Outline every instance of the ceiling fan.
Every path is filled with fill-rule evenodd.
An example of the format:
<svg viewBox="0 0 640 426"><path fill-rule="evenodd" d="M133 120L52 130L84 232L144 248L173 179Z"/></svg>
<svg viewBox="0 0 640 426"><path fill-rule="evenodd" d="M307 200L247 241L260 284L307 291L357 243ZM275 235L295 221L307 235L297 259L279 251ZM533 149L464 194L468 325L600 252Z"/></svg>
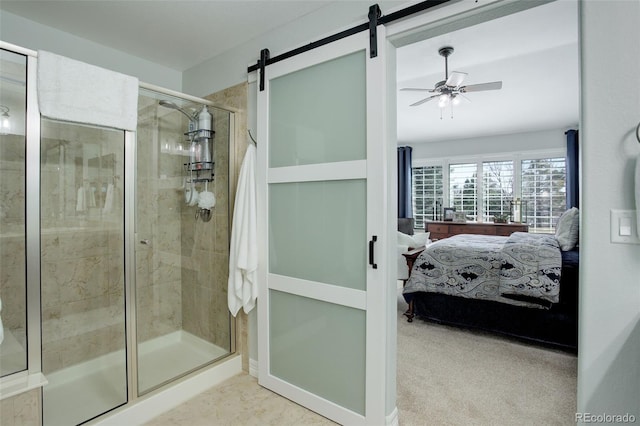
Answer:
<svg viewBox="0 0 640 426"><path fill-rule="evenodd" d="M465 93L492 90L498 90L502 88L502 81L497 81L493 82L461 86L468 73L453 71L449 75L448 71L448 58L454 51L453 47L447 46L439 49L438 53L445 58L445 80L437 82L433 89L415 88L403 88L402 91L416 91L432 93L433 94L410 105L411 106L417 106L439 97L439 108L444 108L449 102L453 105L458 104L461 97L467 99L463 94Z"/></svg>

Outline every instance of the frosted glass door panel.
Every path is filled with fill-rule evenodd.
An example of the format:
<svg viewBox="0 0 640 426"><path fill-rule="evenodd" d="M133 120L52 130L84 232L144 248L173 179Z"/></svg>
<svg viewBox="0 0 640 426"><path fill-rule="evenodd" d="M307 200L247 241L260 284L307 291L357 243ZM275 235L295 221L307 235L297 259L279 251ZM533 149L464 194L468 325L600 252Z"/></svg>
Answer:
<svg viewBox="0 0 640 426"><path fill-rule="evenodd" d="M269 272L282 275L361 290L365 289L367 259L366 258L366 184L364 179L311 182L269 184L269 215L270 219L269 236L270 247L269 254Z"/></svg>
<svg viewBox="0 0 640 426"><path fill-rule="evenodd" d="M272 80L270 84L270 142L269 149L270 167L290 166L366 159L366 116L365 51L360 51L318 65L300 70Z"/></svg>
<svg viewBox="0 0 640 426"><path fill-rule="evenodd" d="M270 373L292 384L360 414L364 414L365 399L365 336L362 331L365 327L365 312L361 310L324 302L270 289L270 335L271 339L270 356L271 362Z"/></svg>

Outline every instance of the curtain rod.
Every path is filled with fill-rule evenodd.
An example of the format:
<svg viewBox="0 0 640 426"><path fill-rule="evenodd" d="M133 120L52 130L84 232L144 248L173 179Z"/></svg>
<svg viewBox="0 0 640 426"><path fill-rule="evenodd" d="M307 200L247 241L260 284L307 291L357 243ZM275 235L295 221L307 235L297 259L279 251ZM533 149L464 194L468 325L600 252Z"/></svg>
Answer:
<svg viewBox="0 0 640 426"><path fill-rule="evenodd" d="M257 70L262 66L270 65L297 55L314 49L363 31L368 30L371 25L367 22L348 29L335 34L313 42L301 47L294 49L271 58L267 58L263 65L260 60L254 65L248 67L247 72L250 73ZM392 22L415 14L448 2L451 0L428 0L422 2L383 16L377 18L377 24L385 25Z"/></svg>

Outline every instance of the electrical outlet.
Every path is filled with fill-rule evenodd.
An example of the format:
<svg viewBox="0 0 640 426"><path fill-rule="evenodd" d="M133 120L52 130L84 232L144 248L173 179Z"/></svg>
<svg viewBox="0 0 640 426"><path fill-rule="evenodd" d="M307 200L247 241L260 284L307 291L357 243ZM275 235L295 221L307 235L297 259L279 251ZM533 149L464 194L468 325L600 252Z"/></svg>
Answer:
<svg viewBox="0 0 640 426"><path fill-rule="evenodd" d="M612 243L635 244L640 244L640 238L638 232L636 210L616 210L612 209L610 212L610 225L611 241Z"/></svg>

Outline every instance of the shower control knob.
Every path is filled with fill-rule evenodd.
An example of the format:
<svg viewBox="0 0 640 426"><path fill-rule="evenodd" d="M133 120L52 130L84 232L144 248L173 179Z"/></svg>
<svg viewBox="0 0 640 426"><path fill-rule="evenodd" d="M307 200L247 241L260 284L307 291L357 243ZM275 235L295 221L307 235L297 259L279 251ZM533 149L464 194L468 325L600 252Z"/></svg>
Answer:
<svg viewBox="0 0 640 426"><path fill-rule="evenodd" d="M140 241L140 243L146 245L151 246L151 241L147 239L144 239Z"/></svg>

